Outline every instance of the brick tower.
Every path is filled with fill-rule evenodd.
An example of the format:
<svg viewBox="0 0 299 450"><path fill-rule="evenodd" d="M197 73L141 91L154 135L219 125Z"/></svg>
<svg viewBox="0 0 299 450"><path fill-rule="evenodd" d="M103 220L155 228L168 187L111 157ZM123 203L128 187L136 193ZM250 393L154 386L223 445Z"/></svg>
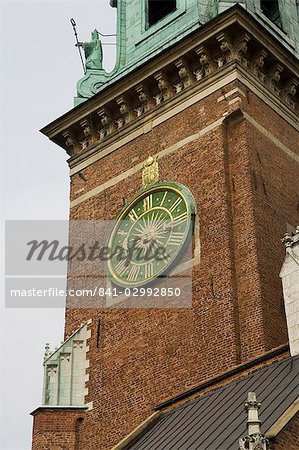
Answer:
<svg viewBox="0 0 299 450"><path fill-rule="evenodd" d="M133 198L142 192L142 174L148 166L155 178L146 188L153 189L158 184L183 186L194 199L192 253L186 260L192 272L192 304L186 307L126 308L75 307L67 300L65 331L65 342L54 353L46 355L43 405L34 411L33 449L105 450L127 448L156 423L161 414L200 396L199 385L204 393L222 387L257 370L288 359L288 333L280 275L285 252L280 240L286 231L293 232L298 222L299 199L298 102L299 66L299 33L298 6L295 0L279 1L242 0L236 5L234 1L192 0L112 0L111 6L117 8L117 59L115 69L109 74L103 69L100 36L94 31L91 42L82 44L86 58L86 74L78 83L74 108L41 131L68 153L71 181L70 220L75 221L114 221ZM289 448L279 441L279 448L297 449L296 433L290 431ZM199 448L185 444L152 446L146 448ZM293 404L291 398L281 414ZM215 445L200 448L218 449Z"/></svg>

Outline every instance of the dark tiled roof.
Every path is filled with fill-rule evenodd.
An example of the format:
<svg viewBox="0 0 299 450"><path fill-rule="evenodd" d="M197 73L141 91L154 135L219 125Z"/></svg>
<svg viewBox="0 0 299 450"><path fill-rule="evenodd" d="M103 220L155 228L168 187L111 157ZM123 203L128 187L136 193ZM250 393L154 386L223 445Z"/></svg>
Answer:
<svg viewBox="0 0 299 450"><path fill-rule="evenodd" d="M279 418L298 396L299 392L299 357L281 361L256 371L251 374L215 391L188 403L183 406L164 415L136 441L127 448L134 450L231 450L239 448L238 442L239 438L246 435L246 422L247 418L244 407L248 391L256 392L258 401L262 403L260 411L260 418L262 425L262 432L265 433Z"/></svg>

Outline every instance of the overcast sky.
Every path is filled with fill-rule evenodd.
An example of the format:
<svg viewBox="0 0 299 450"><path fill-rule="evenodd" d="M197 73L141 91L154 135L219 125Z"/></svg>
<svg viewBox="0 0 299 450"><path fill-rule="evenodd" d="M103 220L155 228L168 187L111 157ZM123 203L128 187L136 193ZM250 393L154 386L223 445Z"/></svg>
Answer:
<svg viewBox="0 0 299 450"><path fill-rule="evenodd" d="M1 38L1 129L0 135L2 174L1 178L3 199L1 211L2 218L15 220L34 219L68 219L69 201L69 178L65 152L47 139L38 130L73 107L76 82L83 75L69 19L73 16L77 23L80 41L90 41L90 31L96 28L104 34L115 33L116 10L109 6L109 0L36 0L28 1L0 0ZM41 405L42 382L43 378L42 365L45 343L50 342L52 348L59 344L63 335L64 313L63 309L6 309L2 307L1 312L1 407L0 450L29 450L31 445L32 418L28 413ZM104 46L104 67L110 71L114 64L115 46ZM111 42L111 38L106 38L104 42Z"/></svg>

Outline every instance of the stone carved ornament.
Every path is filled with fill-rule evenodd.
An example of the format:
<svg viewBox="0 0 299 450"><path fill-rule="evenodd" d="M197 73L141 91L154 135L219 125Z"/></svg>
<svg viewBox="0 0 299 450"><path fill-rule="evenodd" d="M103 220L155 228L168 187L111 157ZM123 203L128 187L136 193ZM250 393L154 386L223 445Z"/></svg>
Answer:
<svg viewBox="0 0 299 450"><path fill-rule="evenodd" d="M240 35L234 41L228 32L223 32L215 36L218 47L213 46L213 53L205 43L192 50L185 56L169 64L165 69L161 70L113 101L97 111L97 116L84 119L80 121L81 135L79 139L78 135L78 128L65 130L62 134L64 147L69 155L73 156L86 149L97 141L101 141L151 110L194 84L201 82L207 76L221 69L233 61L237 61L251 73L267 88L277 97L287 105L291 111L298 112L298 90L299 80L288 73L282 64L278 62L273 64L273 56L246 32ZM171 72L174 76L173 63L177 70L177 82L173 85L167 74ZM93 130L92 121L100 125ZM282 84L281 79L282 72L284 80ZM272 65L268 64L268 58Z"/></svg>

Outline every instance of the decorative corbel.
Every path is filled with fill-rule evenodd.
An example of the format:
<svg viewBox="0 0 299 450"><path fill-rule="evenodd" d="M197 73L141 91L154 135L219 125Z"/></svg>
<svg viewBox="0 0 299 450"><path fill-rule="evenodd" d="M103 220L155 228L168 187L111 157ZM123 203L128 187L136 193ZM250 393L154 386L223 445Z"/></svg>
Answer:
<svg viewBox="0 0 299 450"><path fill-rule="evenodd" d="M133 111L131 106L126 96L122 96L116 99L117 106L118 105L121 116L117 121L118 130L119 129L126 124L128 124L132 119L133 115Z"/></svg>
<svg viewBox="0 0 299 450"><path fill-rule="evenodd" d="M49 377L56 376L57 374L58 369L58 365L54 365L54 364L52 365L47 365L47 374Z"/></svg>
<svg viewBox="0 0 299 450"><path fill-rule="evenodd" d="M63 135L63 136L65 140L65 145L67 154L72 157L73 156L76 154L79 149L79 144L74 134L71 130L67 130L61 134Z"/></svg>
<svg viewBox="0 0 299 450"><path fill-rule="evenodd" d="M266 75L262 70L263 66L264 66L265 60L268 55L268 53L264 50L263 49L259 51L254 61L253 62L253 72L255 76L256 76L263 82L265 81Z"/></svg>
<svg viewBox="0 0 299 450"><path fill-rule="evenodd" d="M88 118L86 118L80 121L81 128L82 126L84 136L84 140L81 142L80 143L82 146L82 151L90 145L94 143L94 136L92 124L90 119Z"/></svg>
<svg viewBox="0 0 299 450"><path fill-rule="evenodd" d="M152 106L151 101L151 97L149 91L147 87L144 83L141 83L135 88L139 98L141 105L136 109L135 110L137 114L137 117L139 117L146 112L150 110Z"/></svg>
<svg viewBox="0 0 299 450"><path fill-rule="evenodd" d="M118 130L124 126L124 120L121 116L120 118L118 118L115 122L117 126L117 128Z"/></svg>
<svg viewBox="0 0 299 450"><path fill-rule="evenodd" d="M216 59L218 66L218 68L220 68L232 61L233 57L233 47L231 41L225 33L221 33L215 37L220 45L221 55L220 57Z"/></svg>
<svg viewBox="0 0 299 450"><path fill-rule="evenodd" d="M110 112L107 108L104 107L97 112L98 116L99 116L102 127L99 132L100 138L101 139L111 134L113 130L113 121L112 116Z"/></svg>
<svg viewBox="0 0 299 450"><path fill-rule="evenodd" d="M237 40L235 48L235 57L240 63L246 67L248 67L248 58L245 56L248 50L248 42L250 41L251 37L248 33L245 33L241 38Z"/></svg>
<svg viewBox="0 0 299 450"><path fill-rule="evenodd" d="M191 72L186 61L182 58L175 62L175 66L177 67L178 71L179 78L181 79L182 88L184 89L187 88L191 85L193 81L193 77Z"/></svg>
<svg viewBox="0 0 299 450"><path fill-rule="evenodd" d="M200 80L211 73L213 69L212 64L212 59L209 53L203 45L202 45L196 49L195 50L199 60L200 68L193 72L198 82Z"/></svg>
<svg viewBox="0 0 299 450"><path fill-rule="evenodd" d="M295 110L297 102L294 99L297 92L297 88L299 83L298 79L292 78L293 79L289 80L283 90L283 98L284 100L291 108Z"/></svg>
<svg viewBox="0 0 299 450"><path fill-rule="evenodd" d="M102 128L98 131L99 137L99 139L102 140L106 137L106 132L104 128Z"/></svg>
<svg viewBox="0 0 299 450"><path fill-rule="evenodd" d="M171 97L172 93L172 89L167 76L166 75L163 71L161 71L154 75L154 77L158 84L158 87L160 92L156 97L155 95L156 104L159 104L164 101Z"/></svg>
<svg viewBox="0 0 299 450"><path fill-rule="evenodd" d="M162 93L160 93L154 96L153 97L156 103L156 106L160 105L163 101L163 97Z"/></svg>
<svg viewBox="0 0 299 450"><path fill-rule="evenodd" d="M183 83L181 82L177 82L179 83L174 84L174 90L176 94L182 91L183 89Z"/></svg>
<svg viewBox="0 0 299 450"><path fill-rule="evenodd" d="M281 76L281 74L283 71L283 66L279 65L281 64L276 64L268 74L269 84L270 89L276 93L278 95L279 95L281 90L278 86Z"/></svg>

